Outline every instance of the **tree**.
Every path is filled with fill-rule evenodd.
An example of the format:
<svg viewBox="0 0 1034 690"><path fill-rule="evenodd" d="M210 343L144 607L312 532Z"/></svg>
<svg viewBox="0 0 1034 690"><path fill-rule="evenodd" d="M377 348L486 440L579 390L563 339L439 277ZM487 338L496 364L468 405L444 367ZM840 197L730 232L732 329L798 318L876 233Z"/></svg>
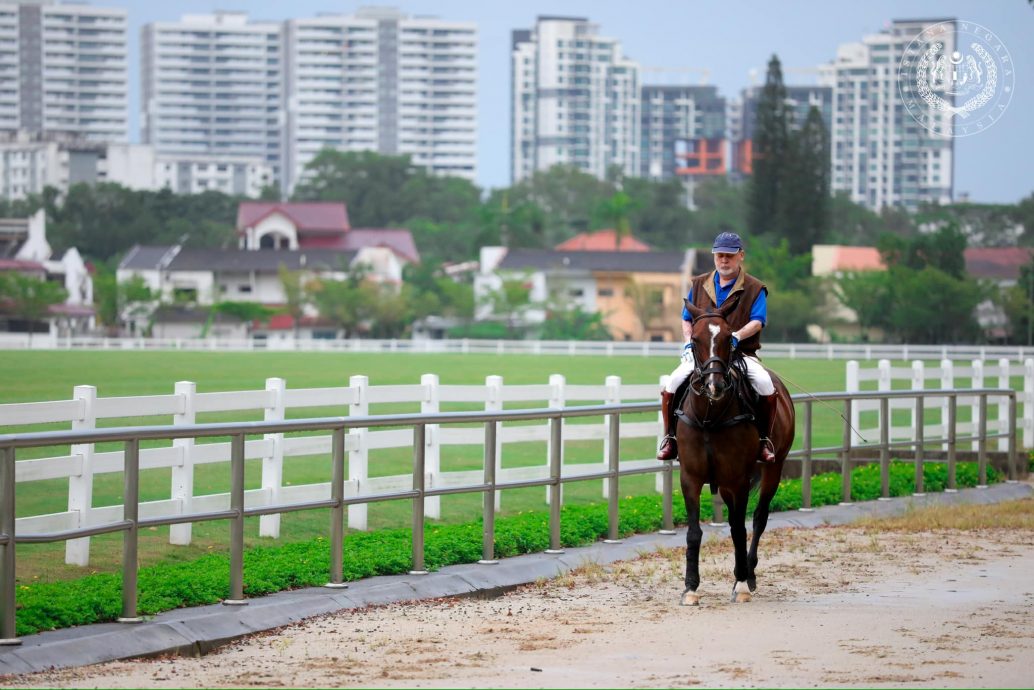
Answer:
<svg viewBox="0 0 1034 690"><path fill-rule="evenodd" d="M150 311L158 297L141 276L134 275L126 281L117 282L116 272L99 263L97 271L93 279L94 287L94 303L98 321L107 327L110 333L116 333L126 319L135 314Z"/></svg>
<svg viewBox="0 0 1034 690"><path fill-rule="evenodd" d="M585 312L578 306L570 309L549 310L539 337L544 340L578 340L604 341L614 339L603 322L603 316L600 312L590 313Z"/></svg>
<svg viewBox="0 0 1034 690"><path fill-rule="evenodd" d="M829 224L829 194L830 188L829 171L830 161L829 138L819 110L812 106L803 127L791 136L782 169L777 200L778 217L775 230L784 238L789 240L791 249L795 252L807 252L826 235Z"/></svg>
<svg viewBox="0 0 1034 690"><path fill-rule="evenodd" d="M627 193L620 189L612 195L601 202L596 208L594 226L599 227L611 227L615 232L615 245L614 250L618 250L623 239L632 235L631 226L629 218L633 208L637 205Z"/></svg>
<svg viewBox="0 0 1034 690"><path fill-rule="evenodd" d="M68 297L67 291L57 283L16 272L0 273L0 305L5 305L10 312L25 322L31 347L32 334L36 323L46 317L51 306L63 303Z"/></svg>
<svg viewBox="0 0 1034 690"><path fill-rule="evenodd" d="M863 334L874 329L889 327L888 307L892 299L892 287L885 271L862 271L860 272L847 272L835 279L833 283L837 297L843 305L854 311Z"/></svg>
<svg viewBox="0 0 1034 690"><path fill-rule="evenodd" d="M936 268L957 279L962 279L965 275L965 263L964 252L967 244L965 236L954 223L942 226L932 233L921 234L911 238L905 238L885 233L878 240L877 247L885 264L889 266L898 265L916 270L931 267Z"/></svg>
<svg viewBox="0 0 1034 690"><path fill-rule="evenodd" d="M285 310L292 319L293 325L293 334L296 341L299 337L300 327L300 321L305 312L305 307L311 302L311 296L308 292L304 273L300 271L290 271L283 263L278 266L278 275L284 290L286 303Z"/></svg>
<svg viewBox="0 0 1034 690"><path fill-rule="evenodd" d="M313 280L310 285L313 301L321 315L341 328L346 338L356 335L361 330L369 326L371 318L375 315L376 303L378 299L378 287L368 279L369 269L361 264L352 268L347 277L343 280L324 278Z"/></svg>
<svg viewBox="0 0 1034 690"><path fill-rule="evenodd" d="M501 286L497 289L487 291L482 298L483 302L489 309L492 314L502 318L506 325L508 339L515 339L519 334L519 328L523 321L524 315L534 306L531 299L531 285L524 279L503 280Z"/></svg>
<svg viewBox="0 0 1034 690"><path fill-rule="evenodd" d="M572 165L556 165L545 171L540 171L514 185L507 193L509 205L515 209L531 204L540 209L541 217L537 218L529 209L524 210L529 219L539 220L540 224L535 229L534 244L512 244L508 246L552 247L578 233L589 230L594 213L606 199L611 198L615 192L614 186L578 169Z"/></svg>
<svg viewBox="0 0 1034 690"><path fill-rule="evenodd" d="M753 170L748 227L754 236L774 231L778 236L784 236L784 227L774 227L780 218L779 203L789 140L789 116L780 62L777 56L773 55L768 64L765 85L757 104L756 127L753 139Z"/></svg>

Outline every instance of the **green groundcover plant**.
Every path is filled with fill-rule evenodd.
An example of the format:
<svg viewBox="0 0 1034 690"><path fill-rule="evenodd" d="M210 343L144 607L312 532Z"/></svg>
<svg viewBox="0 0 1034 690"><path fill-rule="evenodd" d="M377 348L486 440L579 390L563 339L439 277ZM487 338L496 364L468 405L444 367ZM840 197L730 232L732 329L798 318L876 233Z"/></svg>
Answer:
<svg viewBox="0 0 1034 690"><path fill-rule="evenodd" d="M46 630L115 620L121 613L121 576L117 574L92 574L76 580L19 585L17 592L17 635L22 636ZM229 596L229 560L227 554L210 554L190 562L150 566L139 571L139 613L146 616L177 608L216 603ZM253 597L290 589L325 584L329 574L330 544L321 536L311 541L253 548L246 552L244 562L245 596ZM344 579L352 581L373 576L404 573L411 568L411 532L408 528L349 534L344 541ZM482 524L480 520L456 525L427 525L425 537L425 564L430 569L477 561L482 555ZM495 526L495 554L501 558L543 551L549 547L548 511L532 511L498 519ZM561 522L561 542L568 547L583 546L606 536L608 528L606 503L563 507ZM622 536L657 531L662 525L662 497L654 495L621 499L619 531ZM867 464L852 470L852 500L873 500L880 495L880 466ZM841 477L837 472L812 477L812 506L836 504L841 498ZM801 479L784 480L772 502L772 512L794 510L802 506ZM892 496L909 495L914 491L914 464L891 462L889 490ZM941 492L947 484L947 467L941 463L927 463L923 465L924 491ZM979 479L975 462L957 464L957 486L974 487ZM686 511L678 496L673 504L675 523L686 523ZM711 501L703 501L701 520L711 518ZM990 465L987 469L988 482L999 482L999 474Z"/></svg>

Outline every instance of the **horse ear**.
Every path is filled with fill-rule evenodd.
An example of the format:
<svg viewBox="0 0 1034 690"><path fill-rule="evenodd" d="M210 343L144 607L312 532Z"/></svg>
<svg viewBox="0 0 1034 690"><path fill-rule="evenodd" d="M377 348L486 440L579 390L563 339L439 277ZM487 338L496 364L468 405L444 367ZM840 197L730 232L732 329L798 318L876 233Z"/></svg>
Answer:
<svg viewBox="0 0 1034 690"><path fill-rule="evenodd" d="M704 314L704 310L698 307L692 303L687 299L684 298L684 304L687 310L692 316L694 319L698 319Z"/></svg>
<svg viewBox="0 0 1034 690"><path fill-rule="evenodd" d="M723 319L727 319L728 317L736 307L736 303L729 300L726 300L720 308L719 307L718 313Z"/></svg>

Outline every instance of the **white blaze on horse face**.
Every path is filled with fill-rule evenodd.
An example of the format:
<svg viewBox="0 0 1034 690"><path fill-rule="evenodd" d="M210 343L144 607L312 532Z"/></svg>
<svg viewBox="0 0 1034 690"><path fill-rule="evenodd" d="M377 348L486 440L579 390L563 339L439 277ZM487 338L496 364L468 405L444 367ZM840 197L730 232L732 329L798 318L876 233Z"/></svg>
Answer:
<svg viewBox="0 0 1034 690"><path fill-rule="evenodd" d="M710 324L709 329L711 336L710 348L709 357L715 357L715 339L720 331L720 327L716 324Z"/></svg>

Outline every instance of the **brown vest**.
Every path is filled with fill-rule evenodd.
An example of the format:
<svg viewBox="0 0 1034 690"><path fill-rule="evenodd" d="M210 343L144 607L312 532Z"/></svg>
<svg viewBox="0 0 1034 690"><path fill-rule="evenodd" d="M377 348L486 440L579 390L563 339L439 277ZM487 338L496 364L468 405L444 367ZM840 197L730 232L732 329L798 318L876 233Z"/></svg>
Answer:
<svg viewBox="0 0 1034 690"><path fill-rule="evenodd" d="M762 290L768 292L764 284L741 269L734 286L723 304L735 303L735 307L728 316L727 321L731 329L735 331L745 326L750 320L751 308ZM692 285L693 301L694 305L705 310L717 310L714 282L714 271L693 277ZM738 346L740 351L746 354L753 354L761 348L760 332L740 342Z"/></svg>

